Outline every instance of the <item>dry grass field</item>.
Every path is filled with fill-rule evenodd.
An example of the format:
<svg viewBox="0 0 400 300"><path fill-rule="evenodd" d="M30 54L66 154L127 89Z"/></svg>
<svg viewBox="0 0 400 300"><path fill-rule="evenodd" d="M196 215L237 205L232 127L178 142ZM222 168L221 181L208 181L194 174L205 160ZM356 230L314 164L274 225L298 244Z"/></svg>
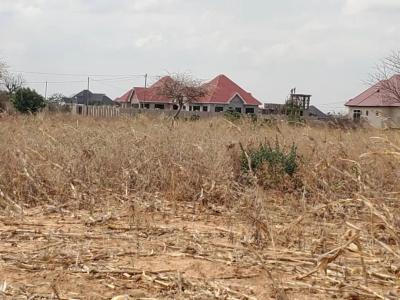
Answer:
<svg viewBox="0 0 400 300"><path fill-rule="evenodd" d="M325 127L294 126L246 121L231 122L222 118L194 121L181 121L172 126L171 121L162 117L150 119L144 116L128 119L89 119L58 115L0 117L0 299L171 299L400 299L400 132L366 129L348 130ZM279 145L279 152L287 153L297 147L296 171L292 176L266 163L253 170L252 151L261 144Z"/></svg>

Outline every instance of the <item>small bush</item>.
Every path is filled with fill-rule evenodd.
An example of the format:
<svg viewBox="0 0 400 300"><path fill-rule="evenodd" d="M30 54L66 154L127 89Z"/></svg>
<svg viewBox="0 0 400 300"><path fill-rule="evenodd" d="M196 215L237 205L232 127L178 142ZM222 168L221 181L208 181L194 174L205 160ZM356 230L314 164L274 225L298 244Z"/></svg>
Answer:
<svg viewBox="0 0 400 300"><path fill-rule="evenodd" d="M10 105L10 99L9 95L5 92L0 91L0 112L7 111Z"/></svg>
<svg viewBox="0 0 400 300"><path fill-rule="evenodd" d="M45 99L34 90L32 90L29 88L21 88L16 91L11 100L16 110L22 113L35 113L39 111L41 109L45 107Z"/></svg>
<svg viewBox="0 0 400 300"><path fill-rule="evenodd" d="M231 110L227 110L224 114L224 117L231 121L235 121L241 119L242 115L241 113Z"/></svg>
<svg viewBox="0 0 400 300"><path fill-rule="evenodd" d="M200 116L198 115L191 115L190 120L191 121L196 121L200 120Z"/></svg>
<svg viewBox="0 0 400 300"><path fill-rule="evenodd" d="M281 183L286 176L293 177L298 169L298 161L297 148L294 142L289 151L285 151L280 145L277 140L274 148L268 143L262 143L257 147L246 151L242 148L242 153L240 159L242 172L248 174L249 172L249 164L250 162L251 170L260 178L262 185L273 183Z"/></svg>
<svg viewBox="0 0 400 300"><path fill-rule="evenodd" d="M257 123L258 122L258 118L257 114L248 114L247 116L253 123Z"/></svg>

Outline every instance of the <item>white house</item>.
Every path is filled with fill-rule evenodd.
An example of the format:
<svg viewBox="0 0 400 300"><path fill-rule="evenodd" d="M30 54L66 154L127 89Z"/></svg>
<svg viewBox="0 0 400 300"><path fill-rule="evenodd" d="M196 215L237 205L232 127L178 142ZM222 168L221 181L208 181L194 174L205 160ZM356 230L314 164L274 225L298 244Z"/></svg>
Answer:
<svg viewBox="0 0 400 300"><path fill-rule="evenodd" d="M345 104L349 110L349 117L356 121L363 119L369 122L373 127L380 128L400 128L400 75L395 75L387 80L376 84L365 91L356 97L350 100Z"/></svg>

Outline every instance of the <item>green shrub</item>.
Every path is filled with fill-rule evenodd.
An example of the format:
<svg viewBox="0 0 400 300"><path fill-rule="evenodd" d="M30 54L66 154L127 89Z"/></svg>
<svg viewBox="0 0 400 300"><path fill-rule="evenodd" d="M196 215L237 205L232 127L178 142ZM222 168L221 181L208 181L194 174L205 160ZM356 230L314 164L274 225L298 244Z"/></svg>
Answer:
<svg viewBox="0 0 400 300"><path fill-rule="evenodd" d="M268 143L261 143L258 147L246 150L242 149L242 153L240 159L242 172L249 174L249 163L253 172L260 175L265 178L260 178L261 180L265 179L275 183L282 180L286 175L293 177L298 169L298 161L297 148L295 144L293 144L289 151L286 151L280 146L277 140L274 148Z"/></svg>
<svg viewBox="0 0 400 300"><path fill-rule="evenodd" d="M247 115L250 120L254 123L257 123L258 122L258 118L257 114L249 114Z"/></svg>
<svg viewBox="0 0 400 300"><path fill-rule="evenodd" d="M29 88L20 88L12 95L12 99L11 100L16 110L22 113L35 113L39 111L41 109L45 107L45 99L34 90L32 90Z"/></svg>
<svg viewBox="0 0 400 300"><path fill-rule="evenodd" d="M193 115L191 115L190 120L191 121L196 121L200 120L200 116L195 114Z"/></svg>
<svg viewBox="0 0 400 300"><path fill-rule="evenodd" d="M242 116L242 114L233 110L229 109L231 110L227 110L224 114L224 117L231 121L235 121L240 119Z"/></svg>

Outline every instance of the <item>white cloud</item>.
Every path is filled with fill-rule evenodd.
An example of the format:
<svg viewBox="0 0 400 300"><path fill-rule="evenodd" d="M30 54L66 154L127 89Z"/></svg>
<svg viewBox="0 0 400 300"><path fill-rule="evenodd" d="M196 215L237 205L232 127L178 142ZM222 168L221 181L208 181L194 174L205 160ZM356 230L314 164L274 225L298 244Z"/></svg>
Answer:
<svg viewBox="0 0 400 300"><path fill-rule="evenodd" d="M155 46L160 44L163 40L163 36L160 34L150 34L148 35L143 37L139 37L135 42L136 47L140 48L147 47Z"/></svg>
<svg viewBox="0 0 400 300"><path fill-rule="evenodd" d="M344 12L348 14L356 14L367 11L380 11L384 10L387 11L392 10L396 10L400 9L400 1L398 0L346 0L346 2L344 8Z"/></svg>
<svg viewBox="0 0 400 300"><path fill-rule="evenodd" d="M43 5L45 1L46 0L34 0L30 1L18 0L1 0L0 11L0 12L7 13L15 13L27 17L38 15L42 10Z"/></svg>

